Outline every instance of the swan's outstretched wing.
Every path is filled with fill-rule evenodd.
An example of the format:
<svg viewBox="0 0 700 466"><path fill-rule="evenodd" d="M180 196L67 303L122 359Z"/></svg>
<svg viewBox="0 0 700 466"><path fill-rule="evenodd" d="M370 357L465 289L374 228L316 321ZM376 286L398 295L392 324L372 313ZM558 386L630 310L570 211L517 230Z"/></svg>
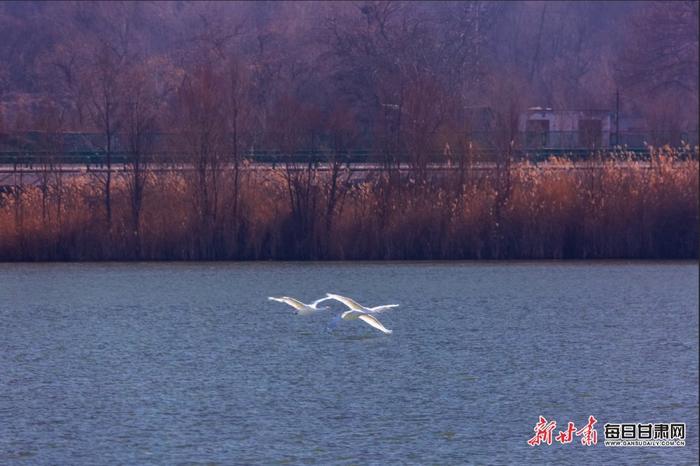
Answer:
<svg viewBox="0 0 700 466"><path fill-rule="evenodd" d="M366 309L358 303L353 300L352 299L335 294L327 293L327 298L334 299L344 304L352 310L356 310L363 311Z"/></svg>
<svg viewBox="0 0 700 466"><path fill-rule="evenodd" d="M293 298L289 297L282 297L280 298L270 297L267 299L283 303L285 303L291 306L300 311L306 309L306 305L297 300Z"/></svg>
<svg viewBox="0 0 700 466"><path fill-rule="evenodd" d="M385 328L381 322L373 316L368 314L364 314L357 317L361 320L365 322L371 326L381 331L386 334L391 334L392 330Z"/></svg>
<svg viewBox="0 0 700 466"><path fill-rule="evenodd" d="M331 299L333 299L327 296L326 297L318 299L308 306L314 308L320 303Z"/></svg>
<svg viewBox="0 0 700 466"><path fill-rule="evenodd" d="M399 307L399 305L397 304L390 304L388 305L383 305L370 308L368 308L368 311L374 313L378 313L392 308Z"/></svg>

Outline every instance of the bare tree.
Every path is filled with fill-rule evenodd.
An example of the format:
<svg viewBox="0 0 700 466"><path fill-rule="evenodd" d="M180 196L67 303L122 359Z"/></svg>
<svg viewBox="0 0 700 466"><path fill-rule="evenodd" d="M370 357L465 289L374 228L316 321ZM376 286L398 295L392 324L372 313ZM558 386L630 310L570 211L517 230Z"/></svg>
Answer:
<svg viewBox="0 0 700 466"><path fill-rule="evenodd" d="M101 152L104 156L104 170L98 171L98 176L103 186L103 194L105 212L107 223L111 229L112 217L111 193L113 172L112 167L117 141L117 136L122 126L121 116L124 96L124 90L122 81L124 70L124 59L111 44L102 43L91 57L83 76L85 80L82 88L86 101L86 105L94 127L98 129L101 135L102 141L99 146Z"/></svg>
<svg viewBox="0 0 700 466"><path fill-rule="evenodd" d="M149 165L151 161L155 140L157 124L157 118L164 95L157 93L150 68L144 63L133 63L127 73L127 79L129 83L129 90L124 97L124 101L121 109L122 133L125 140L125 174L129 196L131 211L131 226L136 257L140 257L141 245L141 237L140 233L141 215L144 193L149 174Z"/></svg>
<svg viewBox="0 0 700 466"><path fill-rule="evenodd" d="M317 147L313 129L320 127L320 113L317 108L302 104L291 95L287 95L278 100L271 123L274 129L270 134L271 142L280 154L284 164L284 174L292 221L291 230L294 250L299 255L303 250L312 251L319 204L319 178L315 160L311 156L305 159L299 158L300 151L315 154Z"/></svg>
<svg viewBox="0 0 700 466"><path fill-rule="evenodd" d="M621 80L630 87L635 87L654 92L666 88L679 88L698 95L698 1L677 1L675 2L649 2L633 19L627 45L619 70Z"/></svg>
<svg viewBox="0 0 700 466"><path fill-rule="evenodd" d="M226 89L226 104L225 109L227 126L226 130L232 162L232 215L234 223L234 234L238 234L239 220L239 215L241 167L242 158L240 150L243 130L246 122L247 98L247 77L242 64L234 58L228 58L225 71Z"/></svg>
<svg viewBox="0 0 700 466"><path fill-rule="evenodd" d="M50 101L46 100L41 104L42 110L36 122L36 126L39 131L38 142L39 184L41 193L42 221L47 228L50 221L50 212L49 205L52 200L57 201L56 216L60 223L62 196L62 182L63 147L61 134L63 117L56 105Z"/></svg>
<svg viewBox="0 0 700 466"><path fill-rule="evenodd" d="M427 168L429 163L444 160L434 159L444 144L440 144L439 137L439 131L444 124L448 113L449 102L435 78L427 74L416 76L409 82L405 99L405 123L402 128L401 136L410 163L418 179L423 182L427 180Z"/></svg>
<svg viewBox="0 0 700 466"><path fill-rule="evenodd" d="M327 129L329 138L328 148L329 154L328 162L329 178L325 186L326 205L324 214L325 218L325 233L324 237L325 253L328 254L334 219L342 210L350 185L350 181L353 172L349 163L350 152L356 146L359 138L353 116L347 107L336 107L328 117Z"/></svg>
<svg viewBox="0 0 700 466"><path fill-rule="evenodd" d="M183 111L180 120L180 129L181 143L190 155L195 175L195 205L198 221L200 254L205 258L214 255L214 243L219 211L219 197L222 169L226 159L227 146L226 123L224 104L224 82L221 75L209 61L196 66L186 78L179 92L179 101Z"/></svg>
<svg viewBox="0 0 700 466"><path fill-rule="evenodd" d="M640 107L650 122L661 126L654 126L655 130L678 132L684 125L697 131L698 83L698 45L699 41L698 26L698 1L678 1L676 2L653 2L646 4L632 19L624 41L625 48L620 51L620 63L617 69L617 80L625 95L640 103ZM674 107L674 111L669 112L668 106Z"/></svg>

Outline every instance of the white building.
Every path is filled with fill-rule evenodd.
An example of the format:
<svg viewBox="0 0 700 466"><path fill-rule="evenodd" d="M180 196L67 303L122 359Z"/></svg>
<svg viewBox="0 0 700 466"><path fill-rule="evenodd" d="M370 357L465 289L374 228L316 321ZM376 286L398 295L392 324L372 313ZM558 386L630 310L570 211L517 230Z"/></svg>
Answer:
<svg viewBox="0 0 700 466"><path fill-rule="evenodd" d="M549 108L533 107L520 114L519 121L519 130L523 138L522 144L526 148L561 149L588 149L607 148L614 144L615 129L613 112L606 110L553 110Z"/></svg>

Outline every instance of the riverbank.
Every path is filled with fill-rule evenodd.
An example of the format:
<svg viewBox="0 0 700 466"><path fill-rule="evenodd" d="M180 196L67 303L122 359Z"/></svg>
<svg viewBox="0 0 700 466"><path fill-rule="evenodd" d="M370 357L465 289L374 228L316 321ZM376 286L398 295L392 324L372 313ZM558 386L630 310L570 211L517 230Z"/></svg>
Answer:
<svg viewBox="0 0 700 466"><path fill-rule="evenodd" d="M560 161L550 169L524 164L495 167L491 173L476 176L466 168L436 176L386 171L369 173L361 179L347 167L284 167L272 170L216 170L212 167L181 173L159 173L147 170L125 171L111 178L108 201L104 173L65 177L47 174L42 184L3 194L0 206L0 261L195 260L266 260L547 259L698 259L698 162L659 158L650 169L647 163L615 162L576 165L576 170L565 169L570 162Z"/></svg>

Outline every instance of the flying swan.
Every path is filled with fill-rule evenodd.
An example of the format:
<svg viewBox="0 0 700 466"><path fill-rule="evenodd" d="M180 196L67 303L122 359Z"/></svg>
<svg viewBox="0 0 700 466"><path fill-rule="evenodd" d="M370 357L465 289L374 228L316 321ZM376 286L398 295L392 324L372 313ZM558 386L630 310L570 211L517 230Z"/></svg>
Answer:
<svg viewBox="0 0 700 466"><path fill-rule="evenodd" d="M374 307L369 308L361 305L355 301L350 298L335 294L327 293L327 299L333 299L342 303L346 305L350 310L359 311L367 313L379 313L391 308L399 307L399 304L394 304L382 305Z"/></svg>
<svg viewBox="0 0 700 466"><path fill-rule="evenodd" d="M322 302L331 299L330 297L321 298L315 301L310 304L305 304L294 298L288 297L268 297L269 300L271 300L287 304L291 306L295 309L295 314L300 315L308 315L320 310L325 310L329 307L317 307Z"/></svg>
<svg viewBox="0 0 700 466"><path fill-rule="evenodd" d="M371 314L379 313L391 308L398 307L398 304L383 305L370 308L361 305L352 299L338 295L328 293L326 298L336 300L346 305L350 310L344 312L331 323L331 329L335 327L340 320L354 320L359 319L378 330L386 334L391 334L392 330L387 329L378 319Z"/></svg>

